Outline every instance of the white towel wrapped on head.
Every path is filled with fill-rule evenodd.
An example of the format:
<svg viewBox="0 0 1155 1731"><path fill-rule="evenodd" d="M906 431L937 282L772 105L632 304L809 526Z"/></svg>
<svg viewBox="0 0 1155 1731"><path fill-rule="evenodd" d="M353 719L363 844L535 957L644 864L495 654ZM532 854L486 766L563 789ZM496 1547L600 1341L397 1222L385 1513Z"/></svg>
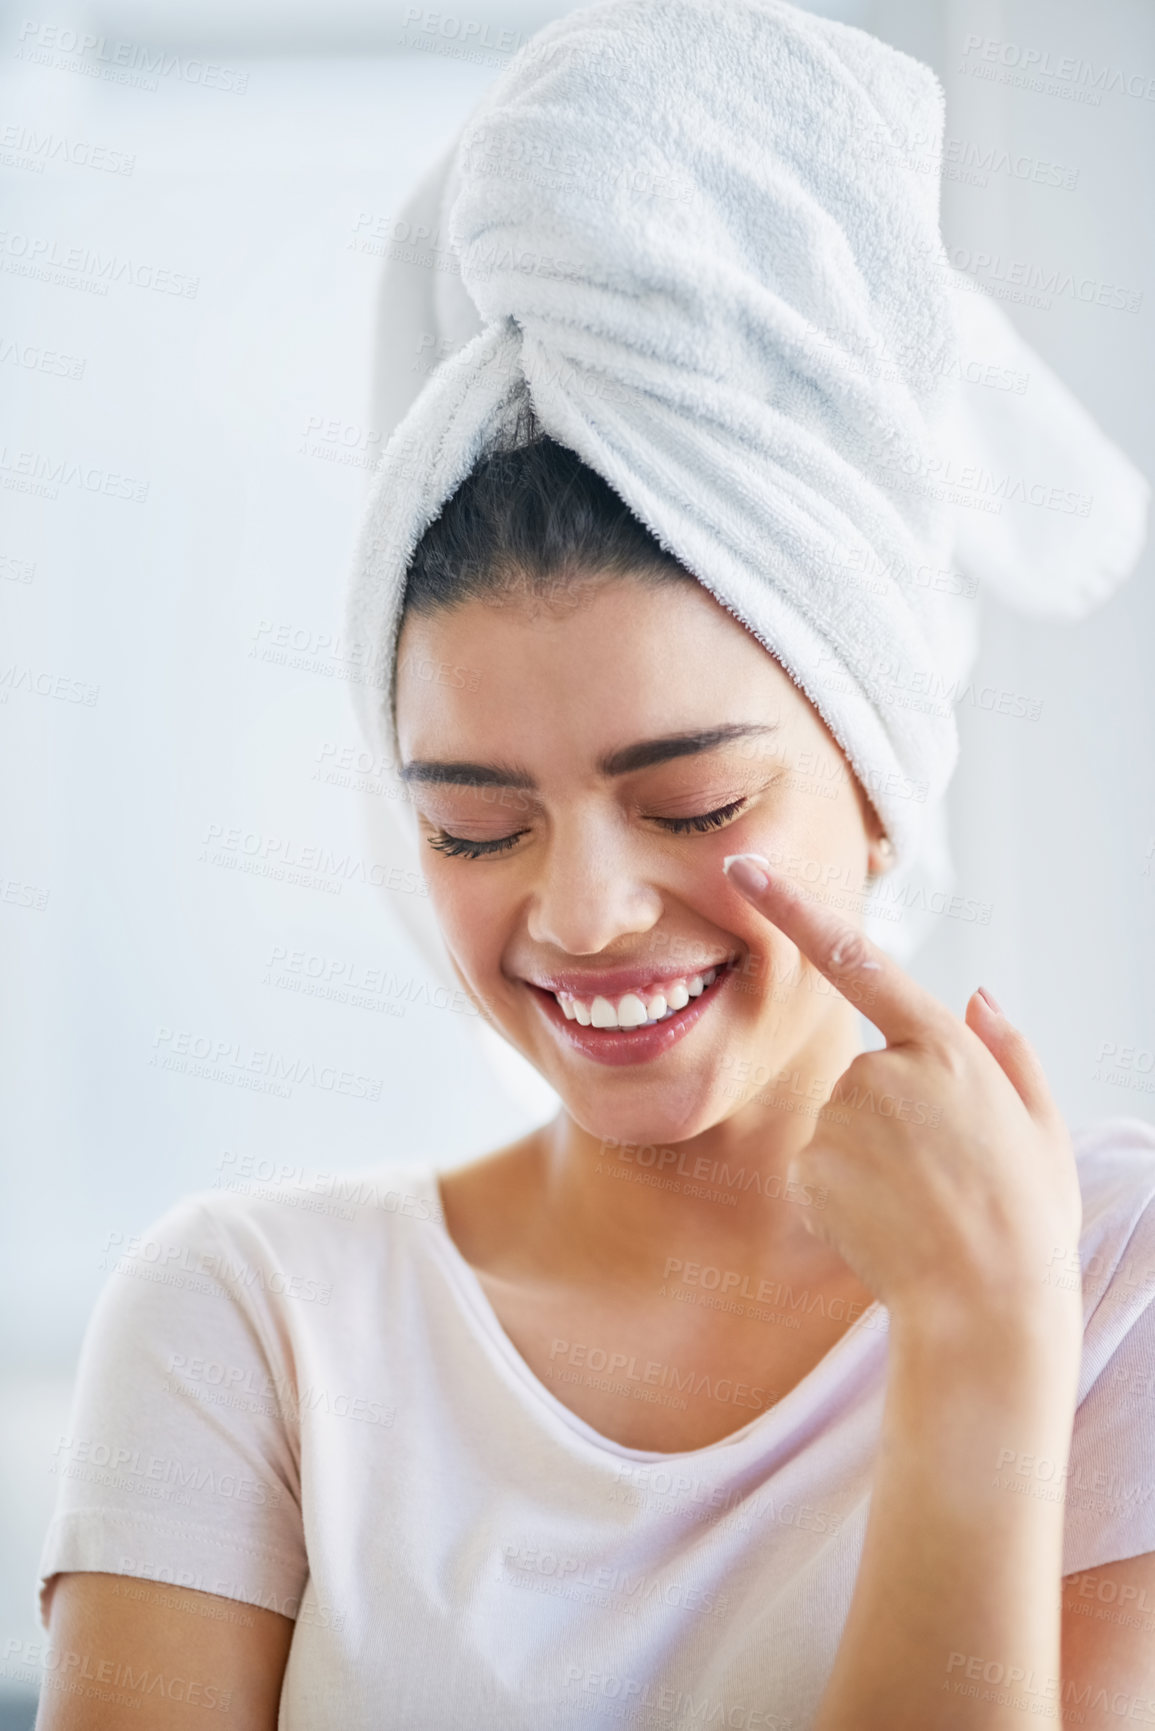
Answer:
<svg viewBox="0 0 1155 1731"><path fill-rule="evenodd" d="M436 232L423 262L390 266L382 336L403 382L386 389L385 409L400 413L373 481L352 576L346 624L354 639L379 651L379 678L354 690L374 748L391 753L394 656L407 567L421 535L481 456L507 434L527 396L543 428L601 474L645 525L777 658L832 730L896 846L898 880L951 887L941 800L958 756L954 708L977 650L975 580L1025 612L1077 618L1130 572L1144 541L1148 485L987 299L949 266L938 227L944 95L929 68L865 33L773 0L606 0L571 13L537 33L510 61L406 210ZM1030 374L1029 393L970 389L961 382L971 354ZM902 956L926 925L867 920L873 936ZM412 369L424 338L444 357L425 380ZM407 404L405 380L422 386Z"/></svg>

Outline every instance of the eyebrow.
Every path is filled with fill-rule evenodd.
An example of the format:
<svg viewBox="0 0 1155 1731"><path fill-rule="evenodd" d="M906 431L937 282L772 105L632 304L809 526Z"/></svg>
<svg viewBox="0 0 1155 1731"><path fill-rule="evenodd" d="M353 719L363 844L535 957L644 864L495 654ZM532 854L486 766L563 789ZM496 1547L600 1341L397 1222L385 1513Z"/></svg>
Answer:
<svg viewBox="0 0 1155 1731"><path fill-rule="evenodd" d="M778 724L745 724L735 723L641 741L608 754L599 760L597 767L600 776L615 777L683 757L696 756L737 740L773 734L778 731ZM402 766L401 779L407 783L479 787L502 787L536 791L536 783L528 771L511 764L459 761L415 760Z"/></svg>

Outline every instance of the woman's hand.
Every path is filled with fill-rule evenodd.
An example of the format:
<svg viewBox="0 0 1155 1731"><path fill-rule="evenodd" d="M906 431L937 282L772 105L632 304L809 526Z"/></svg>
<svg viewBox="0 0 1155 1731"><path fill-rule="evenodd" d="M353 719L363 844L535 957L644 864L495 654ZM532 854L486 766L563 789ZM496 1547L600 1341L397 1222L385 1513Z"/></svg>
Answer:
<svg viewBox="0 0 1155 1731"><path fill-rule="evenodd" d="M1078 1245L1082 1216L1081 1194L1070 1137L1030 1042L976 991L961 1021L865 936L754 855L739 855L726 862L728 879L886 1037L886 1048L857 1055L835 1086L811 1142L790 1163L794 1181L826 1189L826 1207L805 1211L808 1228L828 1242L896 1317L964 1314L980 1327L1021 1316L1070 1327L1073 1347L1082 1341L1080 1284L1061 1277Z"/></svg>

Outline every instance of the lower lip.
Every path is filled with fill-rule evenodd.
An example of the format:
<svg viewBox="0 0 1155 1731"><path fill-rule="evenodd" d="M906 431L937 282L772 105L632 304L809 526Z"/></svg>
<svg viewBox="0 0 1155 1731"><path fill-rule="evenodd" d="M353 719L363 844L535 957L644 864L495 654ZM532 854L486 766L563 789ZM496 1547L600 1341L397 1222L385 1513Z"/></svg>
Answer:
<svg viewBox="0 0 1155 1731"><path fill-rule="evenodd" d="M554 994L532 985L528 988L541 1005L546 1019L569 1046L597 1062L614 1067L645 1063L662 1056L690 1032L726 985L730 973L726 970L717 976L714 982L688 1004L662 1021L633 1030L599 1030L566 1018Z"/></svg>

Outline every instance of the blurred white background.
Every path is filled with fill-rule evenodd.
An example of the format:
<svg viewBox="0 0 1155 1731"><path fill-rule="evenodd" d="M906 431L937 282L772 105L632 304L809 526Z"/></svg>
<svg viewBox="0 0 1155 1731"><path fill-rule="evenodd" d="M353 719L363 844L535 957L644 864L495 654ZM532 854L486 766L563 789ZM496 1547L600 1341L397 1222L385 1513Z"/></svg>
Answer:
<svg viewBox="0 0 1155 1731"><path fill-rule="evenodd" d="M374 888L359 791L341 616L344 581L379 432L371 426L370 379L382 242L369 245L526 34L568 6L483 4L457 13L362 0L118 0L81 10L51 0L0 21L0 294L3 811L0 920L4 949L4 1194L0 1306L0 1725L31 1725L36 1560L52 1502L51 1447L65 1427L73 1367L111 1234L137 1232L179 1196L241 1169L346 1170L419 1154L465 1159L541 1120L550 1096L513 1060L495 1073L468 1018L430 1002L428 971L398 921L399 892ZM1151 554L1110 602L1078 627L1031 624L987 604L977 678L1042 701L1036 722L960 710L963 755L951 802L959 894L990 906L987 925L943 916L911 970L957 1011L982 980L1035 1042L1071 1126L1109 1116L1155 1117L1155 751ZM1155 228L1143 190L1155 155L1155 10L1139 0L850 0L813 9L865 26L933 64L944 82L958 177L944 183L944 227L951 247L1069 271L1141 293L1136 313L1056 295L1051 305L1006 304L1021 329L1147 475L1154 475ZM1059 186L982 162L1002 150L1064 169ZM209 1050L220 1080L190 1073ZM269 1062L290 1080L253 1087ZM1065 61L1084 71L1037 76Z"/></svg>

